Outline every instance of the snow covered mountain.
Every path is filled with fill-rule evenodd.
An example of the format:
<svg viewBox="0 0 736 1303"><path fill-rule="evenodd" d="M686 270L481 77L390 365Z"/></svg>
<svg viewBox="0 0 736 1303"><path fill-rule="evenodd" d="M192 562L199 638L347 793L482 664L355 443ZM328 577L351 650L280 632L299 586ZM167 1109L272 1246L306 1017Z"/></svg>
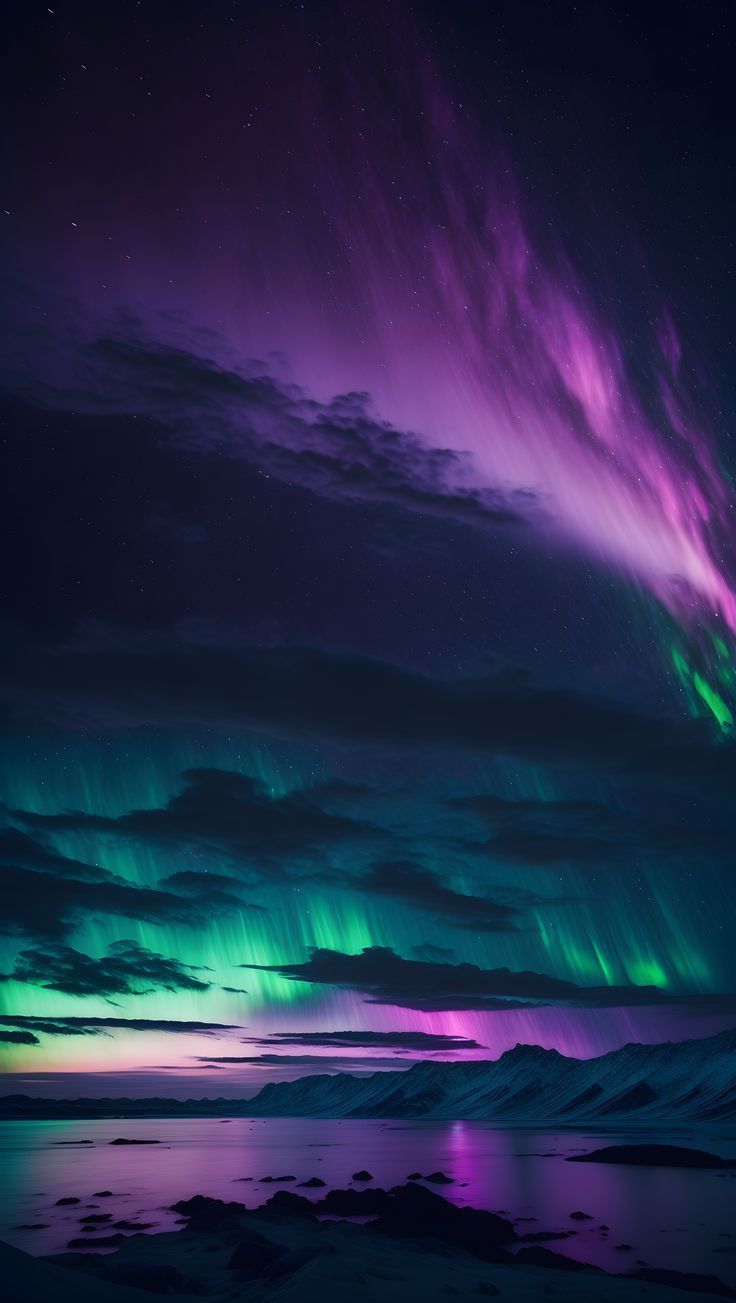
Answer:
<svg viewBox="0 0 736 1303"><path fill-rule="evenodd" d="M281 1116L474 1118L529 1122L544 1119L583 1123L622 1120L710 1120L736 1117L736 1029L706 1039L653 1045L631 1044L597 1058L582 1061L531 1045L518 1045L497 1060L466 1063L422 1062L403 1072L382 1072L359 1078L344 1073L306 1077L291 1082L267 1084L248 1104L253 1116Z"/></svg>
<svg viewBox="0 0 736 1303"><path fill-rule="evenodd" d="M34 1099L21 1094L0 1097L0 1118L33 1118L183 1116L260 1116L485 1119L532 1124L549 1121L572 1125L615 1123L705 1122L736 1117L736 1028L705 1039L650 1045L633 1043L595 1059L581 1060L533 1045L518 1045L495 1060L456 1063L424 1061L407 1070L381 1071L365 1077L342 1073L310 1076L266 1086L251 1099Z"/></svg>

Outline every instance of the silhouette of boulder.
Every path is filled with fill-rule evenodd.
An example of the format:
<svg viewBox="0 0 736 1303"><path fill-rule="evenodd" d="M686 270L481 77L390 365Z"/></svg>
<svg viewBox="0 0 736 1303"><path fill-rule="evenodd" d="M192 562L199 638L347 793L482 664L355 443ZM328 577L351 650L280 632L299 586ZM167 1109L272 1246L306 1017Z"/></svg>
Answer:
<svg viewBox="0 0 736 1303"><path fill-rule="evenodd" d="M384 1189L376 1188L357 1190L349 1188L331 1190L313 1206L316 1212L340 1216L369 1216L381 1214L389 1205L391 1197Z"/></svg>
<svg viewBox="0 0 736 1303"><path fill-rule="evenodd" d="M94 1241L90 1241L84 1238L74 1238L68 1242L68 1248L92 1248L97 1249L118 1247L117 1246L126 1240L126 1236L120 1232L109 1236L96 1237Z"/></svg>
<svg viewBox="0 0 736 1303"><path fill-rule="evenodd" d="M728 1159L705 1151L677 1146L654 1144L628 1144L608 1146L580 1155L569 1156L564 1160L571 1162L597 1163L702 1169L721 1169L736 1168L736 1159Z"/></svg>
<svg viewBox="0 0 736 1303"><path fill-rule="evenodd" d="M139 1139L117 1138L107 1143L113 1146L152 1145L162 1143L157 1139Z"/></svg>
<svg viewBox="0 0 736 1303"><path fill-rule="evenodd" d="M569 1215L570 1219L579 1220L577 1221L591 1220L593 1219L591 1215L579 1210L570 1213Z"/></svg>
<svg viewBox="0 0 736 1303"><path fill-rule="evenodd" d="M316 1206L310 1200L291 1191L280 1190L268 1200L260 1211L272 1214L305 1217L314 1220L314 1210Z"/></svg>
<svg viewBox="0 0 736 1303"><path fill-rule="evenodd" d="M447 1243L462 1248L487 1261L514 1261L501 1247L516 1240L515 1230L509 1221L490 1212L468 1208L459 1208L423 1186L414 1183L393 1189L385 1210L375 1224L375 1228L393 1236L418 1238Z"/></svg>
<svg viewBox="0 0 736 1303"><path fill-rule="evenodd" d="M56 1206L64 1206L75 1205L80 1203L80 1199L76 1197L62 1197L56 1201Z"/></svg>
<svg viewBox="0 0 736 1303"><path fill-rule="evenodd" d="M326 1182L320 1178L312 1177L305 1181L300 1183L299 1188L320 1188L326 1186Z"/></svg>
<svg viewBox="0 0 736 1303"><path fill-rule="evenodd" d="M454 1179L440 1171L439 1171L426 1175L423 1180L437 1184L449 1184L454 1183Z"/></svg>
<svg viewBox="0 0 736 1303"><path fill-rule="evenodd" d="M192 1199L179 1201L171 1206L171 1210L179 1213L188 1220L187 1231L203 1231L216 1230L231 1223L234 1219L242 1216L246 1211L245 1205L235 1202L228 1202L196 1194Z"/></svg>
<svg viewBox="0 0 736 1303"><path fill-rule="evenodd" d="M544 1248L537 1245L523 1248L516 1254L515 1261L528 1266L575 1272L598 1272L599 1269Z"/></svg>
<svg viewBox="0 0 736 1303"><path fill-rule="evenodd" d="M366 1170L363 1169L352 1174L352 1180L357 1181L370 1181L374 1179L372 1174Z"/></svg>
<svg viewBox="0 0 736 1303"><path fill-rule="evenodd" d="M548 1232L542 1231L532 1232L528 1232L519 1237L522 1242L529 1243L537 1243L573 1237L578 1233L572 1229L558 1232Z"/></svg>

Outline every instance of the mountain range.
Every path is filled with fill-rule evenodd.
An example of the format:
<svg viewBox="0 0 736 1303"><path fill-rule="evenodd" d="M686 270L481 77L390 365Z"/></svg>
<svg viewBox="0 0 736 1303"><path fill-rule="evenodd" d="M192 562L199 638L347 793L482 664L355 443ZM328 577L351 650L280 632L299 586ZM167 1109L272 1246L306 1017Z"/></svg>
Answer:
<svg viewBox="0 0 736 1303"><path fill-rule="evenodd" d="M266 1085L248 1105L253 1116L313 1116L495 1119L500 1121L563 1120L584 1123L611 1120L709 1120L736 1116L736 1029L705 1039L652 1045L633 1043L600 1057L583 1060L564 1056L555 1050L520 1044L496 1060L455 1063L423 1061L404 1072L382 1072L361 1079L342 1073Z"/></svg>
<svg viewBox="0 0 736 1303"><path fill-rule="evenodd" d="M736 1117L736 1028L708 1038L652 1045L633 1043L594 1059L577 1059L535 1045L518 1045L496 1059L458 1063L424 1061L404 1071L380 1071L364 1077L345 1073L316 1075L265 1085L252 1099L98 1099L52 1100L13 1094L0 1098L0 1118L140 1117L147 1116L260 1116L483 1119L523 1123L546 1121L583 1125L610 1122L709 1121Z"/></svg>

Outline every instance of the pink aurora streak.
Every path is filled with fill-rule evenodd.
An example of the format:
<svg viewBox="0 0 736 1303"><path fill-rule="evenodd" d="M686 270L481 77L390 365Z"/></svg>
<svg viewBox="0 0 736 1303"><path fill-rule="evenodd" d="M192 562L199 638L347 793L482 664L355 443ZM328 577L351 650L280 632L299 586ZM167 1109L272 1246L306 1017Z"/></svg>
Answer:
<svg viewBox="0 0 736 1303"><path fill-rule="evenodd" d="M684 625L715 617L736 633L736 592L724 553L732 526L734 497L717 461L713 438L700 425L681 379L681 345L666 313L657 332L658 351L653 367L656 397L645 405L637 390L615 331L597 314L566 258L544 260L535 252L514 198L477 179L485 175L481 153L446 106L433 97L427 146L430 164L419 170L409 153L396 161L390 181L365 161L360 179L360 202L346 203L340 228L349 256L356 310L370 344L349 359L346 382L369 387L383 412L398 424L409 425L439 445L471 453L473 470L464 487L490 484L536 495L549 529L564 542L611 565L651 593ZM366 365L366 353L390 361Z"/></svg>

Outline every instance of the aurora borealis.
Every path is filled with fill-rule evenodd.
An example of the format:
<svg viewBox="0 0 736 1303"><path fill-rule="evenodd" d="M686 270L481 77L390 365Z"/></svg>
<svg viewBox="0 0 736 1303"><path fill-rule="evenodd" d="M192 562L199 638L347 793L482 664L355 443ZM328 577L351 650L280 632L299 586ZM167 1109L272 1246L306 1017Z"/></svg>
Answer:
<svg viewBox="0 0 736 1303"><path fill-rule="evenodd" d="M184 3L18 5L4 93L18 132L5 146L2 526L6 537L2 643L0 1035L6 1089L36 1094L235 1095L302 1072L400 1066L424 1058L491 1057L523 1040L585 1057L631 1042L702 1036L736 1024L733 867L736 688L736 573L732 374L734 170L722 129L733 19L716 6L671 6L666 33L654 8L510 6Z"/></svg>

